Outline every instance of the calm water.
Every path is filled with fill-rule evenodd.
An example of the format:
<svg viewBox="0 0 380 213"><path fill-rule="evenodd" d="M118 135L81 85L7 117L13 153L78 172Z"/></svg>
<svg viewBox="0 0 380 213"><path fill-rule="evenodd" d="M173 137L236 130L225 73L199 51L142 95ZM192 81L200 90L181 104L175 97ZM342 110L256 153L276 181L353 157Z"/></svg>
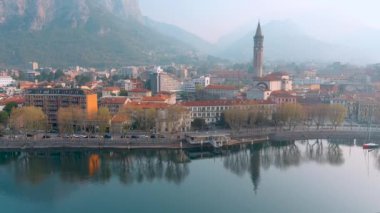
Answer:
<svg viewBox="0 0 380 213"><path fill-rule="evenodd" d="M243 212L282 212L332 212L375 213L380 212L380 153L376 151L368 152L350 142L321 142L310 141L290 143L283 146L272 144L238 147L218 153L203 151L186 152L180 151L148 151L102 152L91 151L36 153L0 153L0 204L1 212L44 212L61 213L84 212L193 212Z"/></svg>

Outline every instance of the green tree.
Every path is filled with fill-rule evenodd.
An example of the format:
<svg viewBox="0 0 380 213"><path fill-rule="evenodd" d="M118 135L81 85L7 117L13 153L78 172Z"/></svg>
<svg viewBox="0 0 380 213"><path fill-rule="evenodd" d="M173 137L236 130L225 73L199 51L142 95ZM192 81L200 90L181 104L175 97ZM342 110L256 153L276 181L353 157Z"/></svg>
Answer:
<svg viewBox="0 0 380 213"><path fill-rule="evenodd" d="M9 114L5 111L1 111L0 114L0 123L4 125L6 125L7 121L8 123L9 118Z"/></svg>
<svg viewBox="0 0 380 213"><path fill-rule="evenodd" d="M206 127L206 123L204 119L200 118L195 118L191 124L192 129L197 130L202 130Z"/></svg>
<svg viewBox="0 0 380 213"><path fill-rule="evenodd" d="M14 102L10 102L8 103L7 103L3 110L4 111L9 115L10 115L13 108L17 108L18 106L18 104Z"/></svg>
<svg viewBox="0 0 380 213"><path fill-rule="evenodd" d="M121 90L119 94L119 96L128 96L128 92L125 90Z"/></svg>

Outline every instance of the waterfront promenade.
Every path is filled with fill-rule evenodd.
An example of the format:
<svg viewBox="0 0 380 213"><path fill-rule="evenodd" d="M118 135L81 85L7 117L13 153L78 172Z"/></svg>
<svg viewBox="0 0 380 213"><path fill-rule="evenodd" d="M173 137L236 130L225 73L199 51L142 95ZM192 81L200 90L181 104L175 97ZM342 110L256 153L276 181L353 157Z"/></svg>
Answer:
<svg viewBox="0 0 380 213"><path fill-rule="evenodd" d="M146 138L142 139L123 139L119 138L111 139L65 139L61 138L41 139L20 138L16 139L0 138L0 150L27 150L50 149L190 149L200 147L200 145L193 145L185 142L181 139L177 139L177 137L157 139ZM248 143L257 143L264 142L269 140L274 141L290 141L297 140L320 139L342 139L349 140L356 139L359 141L366 141L369 135L367 128L348 128L340 127L335 130L333 129L312 129L299 128L293 131L281 131L271 128L242 130L238 132L233 132L229 130L221 130L216 132L231 133L232 139L226 146L230 146ZM370 136L372 141L380 141L380 128L372 128ZM204 144L204 148L210 145Z"/></svg>

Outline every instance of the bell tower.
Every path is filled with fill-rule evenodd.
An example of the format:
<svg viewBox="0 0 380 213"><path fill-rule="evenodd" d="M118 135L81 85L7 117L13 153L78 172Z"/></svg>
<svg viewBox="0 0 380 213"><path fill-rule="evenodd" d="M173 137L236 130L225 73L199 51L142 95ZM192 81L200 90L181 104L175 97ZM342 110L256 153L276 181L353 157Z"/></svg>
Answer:
<svg viewBox="0 0 380 213"><path fill-rule="evenodd" d="M257 28L256 33L254 37L254 57L253 62L254 72L256 77L261 78L263 75L263 70L264 48L263 44L264 40L264 37L262 33L261 28L260 22L259 21Z"/></svg>

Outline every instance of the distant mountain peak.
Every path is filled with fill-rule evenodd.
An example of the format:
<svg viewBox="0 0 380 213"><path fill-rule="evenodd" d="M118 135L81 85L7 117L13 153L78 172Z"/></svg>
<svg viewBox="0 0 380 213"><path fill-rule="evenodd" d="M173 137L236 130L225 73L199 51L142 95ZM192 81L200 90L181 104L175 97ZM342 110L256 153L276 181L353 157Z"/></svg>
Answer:
<svg viewBox="0 0 380 213"><path fill-rule="evenodd" d="M71 27L76 27L79 25L87 23L88 19L91 15L92 9L97 9L101 11L105 10L118 17L138 20L142 19L141 11L137 0L0 0L0 26L7 27L7 29L18 27L27 28L33 31L37 31L41 30L56 20L61 19L70 22Z"/></svg>

